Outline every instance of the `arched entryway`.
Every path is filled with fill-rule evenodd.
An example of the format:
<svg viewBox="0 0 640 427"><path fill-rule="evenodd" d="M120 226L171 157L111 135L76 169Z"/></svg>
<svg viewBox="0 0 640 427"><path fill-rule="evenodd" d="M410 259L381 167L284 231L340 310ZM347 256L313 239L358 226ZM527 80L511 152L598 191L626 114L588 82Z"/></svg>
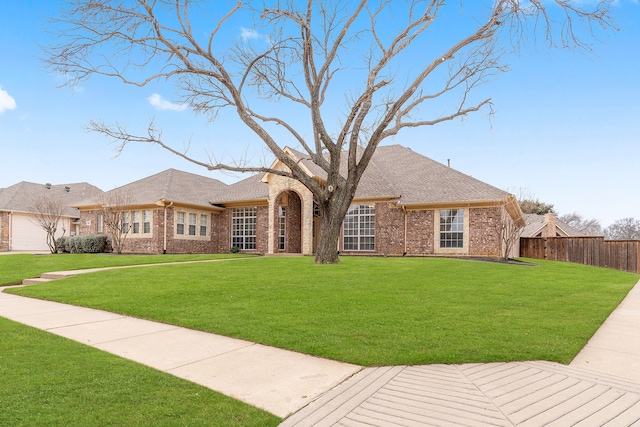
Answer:
<svg viewBox="0 0 640 427"><path fill-rule="evenodd" d="M300 196L294 191L289 190L281 192L276 199L274 216L275 220L274 228L275 232L274 253L302 253L302 202Z"/></svg>

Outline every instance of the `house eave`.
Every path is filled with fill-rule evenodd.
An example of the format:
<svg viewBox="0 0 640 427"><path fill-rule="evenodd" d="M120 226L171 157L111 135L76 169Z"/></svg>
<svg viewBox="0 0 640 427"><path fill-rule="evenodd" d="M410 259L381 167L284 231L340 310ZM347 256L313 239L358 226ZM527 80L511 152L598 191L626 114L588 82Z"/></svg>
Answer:
<svg viewBox="0 0 640 427"><path fill-rule="evenodd" d="M406 203L398 202L398 205L407 210L428 210L441 208L480 207L495 207L504 205L505 201L504 199L500 199L496 200L470 200L466 201L444 202L416 203Z"/></svg>
<svg viewBox="0 0 640 427"><path fill-rule="evenodd" d="M210 204L215 207L221 211L229 208L255 206L268 206L269 202L267 198L261 198L259 199L248 199L244 200L224 201L211 201Z"/></svg>

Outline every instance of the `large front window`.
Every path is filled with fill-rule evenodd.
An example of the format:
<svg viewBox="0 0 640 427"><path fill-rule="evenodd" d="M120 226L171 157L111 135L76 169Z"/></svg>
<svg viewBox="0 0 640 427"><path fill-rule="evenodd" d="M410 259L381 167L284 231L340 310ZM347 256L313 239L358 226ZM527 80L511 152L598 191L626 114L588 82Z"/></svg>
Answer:
<svg viewBox="0 0 640 427"><path fill-rule="evenodd" d="M256 250L256 213L257 209L254 206L249 208L234 208L232 212L232 246L242 250Z"/></svg>
<svg viewBox="0 0 640 427"><path fill-rule="evenodd" d="M446 209L440 211L440 248L463 248L464 244L464 209Z"/></svg>
<svg viewBox="0 0 640 427"><path fill-rule="evenodd" d="M347 251L375 251L375 205L362 204L351 206L345 217L343 225L343 249Z"/></svg>

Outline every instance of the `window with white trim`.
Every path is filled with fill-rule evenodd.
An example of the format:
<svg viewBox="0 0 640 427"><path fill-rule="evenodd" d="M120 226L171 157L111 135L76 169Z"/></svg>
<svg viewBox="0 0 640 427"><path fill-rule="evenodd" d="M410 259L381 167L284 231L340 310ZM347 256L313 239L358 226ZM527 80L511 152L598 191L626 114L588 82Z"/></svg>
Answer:
<svg viewBox="0 0 640 427"><path fill-rule="evenodd" d="M234 208L232 211L232 247L236 247L242 250L256 250L256 217L257 207L249 207L247 208Z"/></svg>
<svg viewBox="0 0 640 427"><path fill-rule="evenodd" d="M202 211L176 211L175 216L175 238L185 239L204 240L209 237L209 218L210 214L202 213Z"/></svg>
<svg viewBox="0 0 640 427"><path fill-rule="evenodd" d="M122 226L121 230L122 234L126 234L129 233L130 229L130 212L123 212L122 219Z"/></svg>
<svg viewBox="0 0 640 427"><path fill-rule="evenodd" d="M97 232L99 233L103 233L104 227L104 217L102 213L99 213L97 219Z"/></svg>
<svg viewBox="0 0 640 427"><path fill-rule="evenodd" d="M143 210L143 234L147 234L151 233L151 211L149 210Z"/></svg>
<svg viewBox="0 0 640 427"><path fill-rule="evenodd" d="M351 205L346 215L343 224L343 249L346 251L375 251L375 205L371 204Z"/></svg>
<svg viewBox="0 0 640 427"><path fill-rule="evenodd" d="M179 235L184 235L185 233L185 212L177 212L176 215L176 234Z"/></svg>
<svg viewBox="0 0 640 427"><path fill-rule="evenodd" d="M200 236L202 237L206 237L208 233L207 234L208 220L208 215L204 214L200 214Z"/></svg>
<svg viewBox="0 0 640 427"><path fill-rule="evenodd" d="M135 234L139 234L140 232L140 212L138 211L133 211L132 214L132 233Z"/></svg>
<svg viewBox="0 0 640 427"><path fill-rule="evenodd" d="M440 248L464 248L464 209L444 209L440 211L440 225L439 229L440 233Z"/></svg>
<svg viewBox="0 0 640 427"><path fill-rule="evenodd" d="M138 236L143 237L150 237L148 236L143 236L151 233L151 210L143 210L141 211L125 211L121 213L122 223L121 233L126 234L130 233L132 237ZM99 230L103 228L103 218L98 215L98 228Z"/></svg>
<svg viewBox="0 0 640 427"><path fill-rule="evenodd" d="M197 220L197 215L194 213L189 213L189 228L188 232L189 236L195 236L196 234Z"/></svg>

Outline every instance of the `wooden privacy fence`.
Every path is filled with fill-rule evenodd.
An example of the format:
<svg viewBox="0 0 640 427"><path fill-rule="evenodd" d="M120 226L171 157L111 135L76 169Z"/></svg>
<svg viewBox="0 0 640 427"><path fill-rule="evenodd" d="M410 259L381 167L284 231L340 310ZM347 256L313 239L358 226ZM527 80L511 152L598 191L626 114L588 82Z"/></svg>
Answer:
<svg viewBox="0 0 640 427"><path fill-rule="evenodd" d="M520 238L520 257L572 262L601 267L611 268L640 274L640 240L627 240L623 241L611 240L606 240L602 237L541 237L537 238Z"/></svg>

